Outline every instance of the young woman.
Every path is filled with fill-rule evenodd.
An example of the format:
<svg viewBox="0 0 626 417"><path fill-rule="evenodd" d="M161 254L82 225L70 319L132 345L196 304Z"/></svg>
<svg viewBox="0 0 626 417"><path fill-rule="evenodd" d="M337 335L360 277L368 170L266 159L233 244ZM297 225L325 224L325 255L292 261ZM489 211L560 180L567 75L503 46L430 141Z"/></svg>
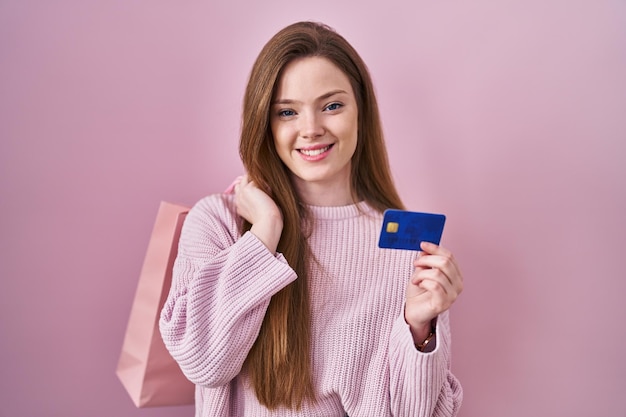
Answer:
<svg viewBox="0 0 626 417"><path fill-rule="evenodd" d="M462 400L462 388L450 370L450 331L448 310L462 290L462 277L453 255L443 247L423 242L420 253L376 247L384 209L404 208L392 182L373 86L365 64L347 41L327 26L303 21L284 28L266 44L253 66L244 100L240 153L247 174L238 180L232 192L205 197L192 208L183 227L171 290L161 315L160 327L164 342L189 379L196 384L196 416L323 416L328 417L455 416Z"/></svg>

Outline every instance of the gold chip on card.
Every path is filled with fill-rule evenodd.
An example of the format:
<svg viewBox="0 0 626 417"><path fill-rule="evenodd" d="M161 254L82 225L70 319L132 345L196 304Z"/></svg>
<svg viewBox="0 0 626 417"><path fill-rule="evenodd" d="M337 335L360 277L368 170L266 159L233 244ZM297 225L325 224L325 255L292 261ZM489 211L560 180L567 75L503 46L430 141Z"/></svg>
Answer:
<svg viewBox="0 0 626 417"><path fill-rule="evenodd" d="M396 233L398 232L399 224L400 223L394 222L388 222L386 228L386 232L389 233Z"/></svg>

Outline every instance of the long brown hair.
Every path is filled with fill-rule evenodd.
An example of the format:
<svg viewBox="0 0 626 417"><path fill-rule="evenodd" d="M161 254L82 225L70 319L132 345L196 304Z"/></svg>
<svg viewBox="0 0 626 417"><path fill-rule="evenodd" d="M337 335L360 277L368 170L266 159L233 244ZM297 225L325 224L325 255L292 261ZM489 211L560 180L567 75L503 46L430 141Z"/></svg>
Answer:
<svg viewBox="0 0 626 417"><path fill-rule="evenodd" d="M364 200L381 212L387 208L404 208L392 181L374 89L367 67L355 50L345 39L328 26L311 22L299 22L282 29L265 45L254 63L244 97L240 146L240 156L250 179L270 195L282 211L284 225L278 248L299 278L272 297L258 336L245 362L258 400L270 409L280 406L300 408L304 399L315 400L310 355L310 310L307 279L312 256L307 241L306 224L308 213L296 194L290 178L290 172L280 159L276 151L269 121L271 103L284 67L295 59L313 56L324 57L333 63L347 75L354 91L358 108L358 133L357 146L351 162L352 195L355 201ZM242 231L247 231L252 226L245 221Z"/></svg>

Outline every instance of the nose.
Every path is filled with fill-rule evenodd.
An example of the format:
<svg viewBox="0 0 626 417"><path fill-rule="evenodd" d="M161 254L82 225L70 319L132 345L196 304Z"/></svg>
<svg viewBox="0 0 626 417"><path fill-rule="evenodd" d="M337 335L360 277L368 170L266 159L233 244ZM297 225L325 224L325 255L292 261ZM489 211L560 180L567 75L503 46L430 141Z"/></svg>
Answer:
<svg viewBox="0 0 626 417"><path fill-rule="evenodd" d="M324 132L323 122L322 124L321 116L315 112L302 112L299 119L300 125L300 137L308 139L314 139L318 137L323 136Z"/></svg>

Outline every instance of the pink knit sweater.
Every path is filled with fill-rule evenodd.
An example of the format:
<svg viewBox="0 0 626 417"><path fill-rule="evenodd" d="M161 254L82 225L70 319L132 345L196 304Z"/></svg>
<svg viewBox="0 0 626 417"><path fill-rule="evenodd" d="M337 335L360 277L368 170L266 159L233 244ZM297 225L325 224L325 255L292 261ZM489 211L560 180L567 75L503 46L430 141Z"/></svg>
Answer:
<svg viewBox="0 0 626 417"><path fill-rule="evenodd" d="M310 288L312 311L312 364L318 399L317 403L305 403L299 411L283 408L271 412L259 403L241 366L257 335L271 296L298 277L281 254L273 255L251 232L238 235L233 195L214 195L201 200L190 212L183 227L171 290L161 315L160 328L165 344L188 378L196 384L196 417L247 416L306 416L343 417L346 413L351 417L418 416L455 416L462 400L462 387L450 371L450 329L447 312L438 318L435 351L424 354L416 350L403 314L405 286L412 272L413 251L378 249L377 240L383 216L364 203L342 207L309 207L315 219L314 228L309 243L320 265L313 264L310 276Z"/></svg>

